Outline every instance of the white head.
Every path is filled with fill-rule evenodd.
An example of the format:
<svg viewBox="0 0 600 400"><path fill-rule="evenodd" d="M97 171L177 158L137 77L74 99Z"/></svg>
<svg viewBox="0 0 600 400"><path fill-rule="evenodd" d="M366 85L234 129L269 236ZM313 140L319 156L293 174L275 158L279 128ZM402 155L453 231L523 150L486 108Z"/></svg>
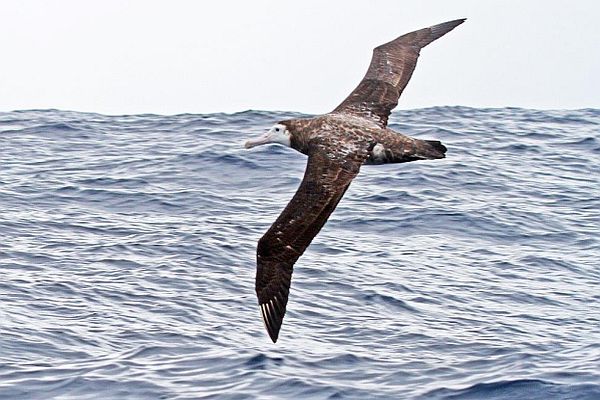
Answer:
<svg viewBox="0 0 600 400"><path fill-rule="evenodd" d="M265 144L276 143L291 147L291 134L288 129L286 125L280 123L276 123L270 130L264 134L256 138L248 140L245 144L246 149Z"/></svg>

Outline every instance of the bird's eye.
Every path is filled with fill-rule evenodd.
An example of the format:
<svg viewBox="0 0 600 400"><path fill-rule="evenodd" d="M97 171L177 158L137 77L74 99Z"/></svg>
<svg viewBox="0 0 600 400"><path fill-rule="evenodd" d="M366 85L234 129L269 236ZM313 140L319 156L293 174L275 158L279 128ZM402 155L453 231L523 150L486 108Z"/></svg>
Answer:
<svg viewBox="0 0 600 400"><path fill-rule="evenodd" d="M280 131L280 128L275 128L275 131L278 132Z"/></svg>

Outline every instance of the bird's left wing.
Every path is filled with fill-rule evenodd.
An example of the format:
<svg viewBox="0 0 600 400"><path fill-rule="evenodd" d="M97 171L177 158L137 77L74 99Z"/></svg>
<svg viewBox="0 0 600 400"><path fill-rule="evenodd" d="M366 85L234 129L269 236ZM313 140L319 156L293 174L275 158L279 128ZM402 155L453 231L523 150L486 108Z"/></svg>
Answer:
<svg viewBox="0 0 600 400"><path fill-rule="evenodd" d="M333 112L344 113L364 118L376 123L381 127L385 128L392 109L396 107L399 97L408 83L415 68L421 49L450 31L465 21L465 19L458 19L415 31L401 36L394 40L377 47L373 51L371 62L365 76L354 90Z"/></svg>
<svg viewBox="0 0 600 400"><path fill-rule="evenodd" d="M339 148L316 143L310 146L307 166L303 180L295 195L267 232L258 242L257 257L256 290L264 324L273 342L277 341L287 304L293 266L326 222L354 178L358 174L360 167L367 157L367 153L364 149L341 154Z"/></svg>

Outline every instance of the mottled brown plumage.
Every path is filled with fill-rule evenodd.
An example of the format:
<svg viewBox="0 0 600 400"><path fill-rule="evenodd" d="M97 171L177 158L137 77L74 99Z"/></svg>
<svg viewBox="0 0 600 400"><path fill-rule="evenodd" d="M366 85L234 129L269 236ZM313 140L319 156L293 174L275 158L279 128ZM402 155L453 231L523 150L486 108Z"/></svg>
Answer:
<svg viewBox="0 0 600 400"><path fill-rule="evenodd" d="M416 65L421 48L442 36L466 20L460 19L439 24L403 35L394 40L375 48L370 65L365 76L354 91L333 111L342 112L364 117L376 121L382 128L387 125L387 121L392 109L396 107L399 98L411 77Z"/></svg>
<svg viewBox="0 0 600 400"><path fill-rule="evenodd" d="M282 121L261 137L247 142L246 148L268 143L278 143L290 146L309 157L303 180L295 195L271 227L258 242L257 259L256 290L263 320L272 341L276 343L286 309L294 264L303 253L326 222L363 164L399 163L425 159L437 159L445 157L446 148L438 141L414 139L387 128L388 118L412 74L421 48L453 29L465 20L459 19L409 33L376 48L366 75L355 90L331 113L313 118Z"/></svg>

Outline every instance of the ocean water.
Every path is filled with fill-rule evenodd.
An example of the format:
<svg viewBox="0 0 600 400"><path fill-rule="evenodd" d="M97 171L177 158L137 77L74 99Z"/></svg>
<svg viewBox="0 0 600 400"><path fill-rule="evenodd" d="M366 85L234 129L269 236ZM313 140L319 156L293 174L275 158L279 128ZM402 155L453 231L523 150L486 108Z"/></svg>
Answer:
<svg viewBox="0 0 600 400"><path fill-rule="evenodd" d="M245 151L243 141L282 119L300 116L292 113L251 111L233 114L133 115L117 116L50 110L0 112L0 398L5 399L548 399L600 399L600 110L542 111L513 108L495 109L439 107L393 113L390 127L415 137L441 140L448 148L447 159L380 166L364 166L327 224L296 265L288 309L278 344L272 344L263 327L254 291L256 243L290 199L301 181L306 158L290 149L268 145Z"/></svg>

